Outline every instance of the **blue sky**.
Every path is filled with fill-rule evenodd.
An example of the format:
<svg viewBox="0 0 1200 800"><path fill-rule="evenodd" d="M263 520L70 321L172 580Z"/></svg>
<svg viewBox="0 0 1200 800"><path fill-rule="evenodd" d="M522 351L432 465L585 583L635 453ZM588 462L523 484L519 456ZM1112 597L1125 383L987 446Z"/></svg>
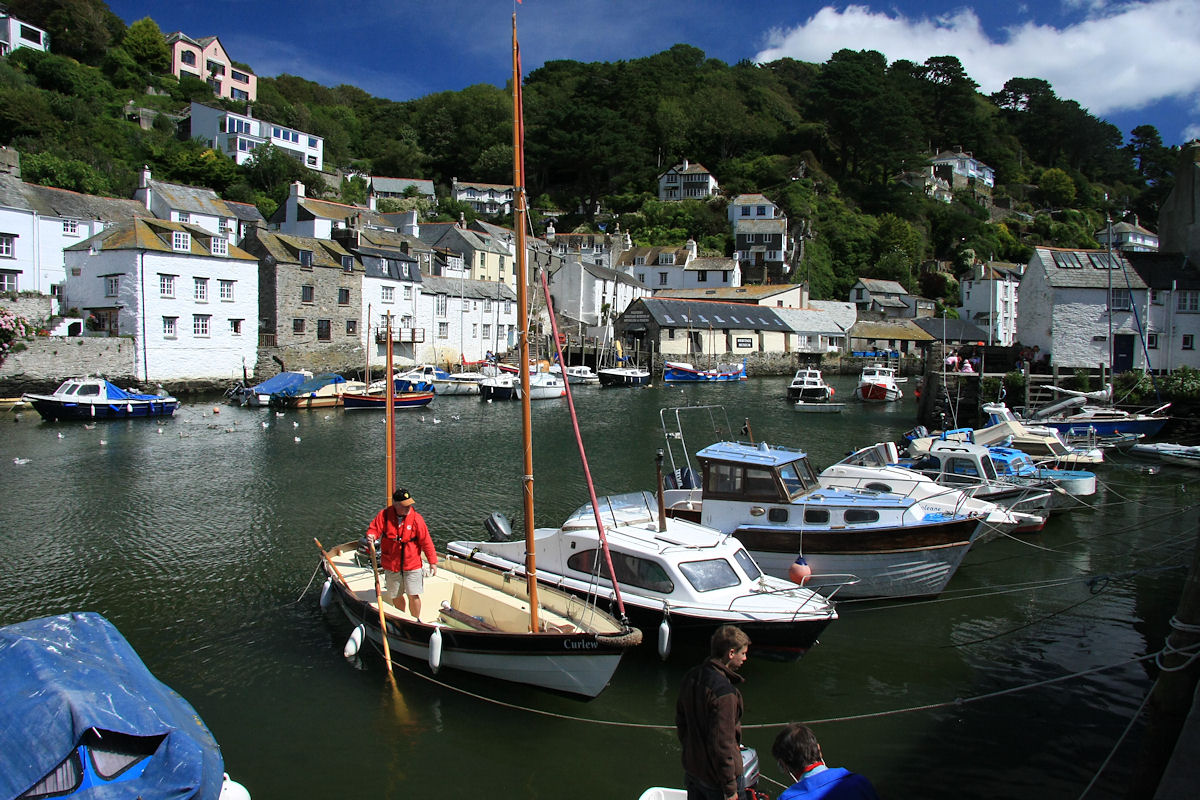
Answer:
<svg viewBox="0 0 1200 800"><path fill-rule="evenodd" d="M213 0L204 1L108 0L109 7L127 23L150 15L164 32L180 30L194 37L218 35L233 59L249 64L259 75L295 74L325 85L353 84L376 96L403 100L480 83L503 85L510 73L510 17L515 7L526 73L548 60L613 61L641 58L685 42L729 64L744 59L767 61L784 56L820 63L841 48L879 50L891 61L903 58L921 63L930 56L956 55L984 92L997 91L1009 77L1041 77L1051 82L1060 97L1073 99L1127 133L1138 124L1154 124L1168 145L1200 137L1200 3L1195 0L976 0L965 2L899 0L838 4L791 0L525 0L520 6L511 0Z"/></svg>

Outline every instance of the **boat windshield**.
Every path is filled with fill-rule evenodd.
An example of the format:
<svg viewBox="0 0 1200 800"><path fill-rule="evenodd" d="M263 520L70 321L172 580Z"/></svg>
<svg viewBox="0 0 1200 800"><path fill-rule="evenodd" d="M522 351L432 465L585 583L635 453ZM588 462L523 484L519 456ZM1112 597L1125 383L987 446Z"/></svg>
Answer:
<svg viewBox="0 0 1200 800"><path fill-rule="evenodd" d="M810 491L818 487L817 479L812 473L811 467L806 460L802 462L797 461L780 466L778 472L786 488L790 500L795 500ZM804 469L798 468L802 464Z"/></svg>
<svg viewBox="0 0 1200 800"><path fill-rule="evenodd" d="M739 549L735 554L735 559L750 580L756 580L763 574L758 566L750 555L743 549Z"/></svg>
<svg viewBox="0 0 1200 800"><path fill-rule="evenodd" d="M692 586L699 592L706 592L740 585L741 581L737 574L729 562L724 559L710 559L701 561L681 562L679 568Z"/></svg>

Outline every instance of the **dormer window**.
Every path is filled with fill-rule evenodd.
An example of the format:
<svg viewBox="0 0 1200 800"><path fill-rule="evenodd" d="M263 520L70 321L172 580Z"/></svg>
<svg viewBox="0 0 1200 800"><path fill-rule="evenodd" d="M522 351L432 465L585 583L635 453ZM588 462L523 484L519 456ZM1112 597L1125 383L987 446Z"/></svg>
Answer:
<svg viewBox="0 0 1200 800"><path fill-rule="evenodd" d="M189 233L182 231L172 231L172 249L177 252L190 252L191 248L191 237Z"/></svg>
<svg viewBox="0 0 1200 800"><path fill-rule="evenodd" d="M661 253L659 256L659 264L664 265L673 265L675 262L675 255L672 253Z"/></svg>
<svg viewBox="0 0 1200 800"><path fill-rule="evenodd" d="M214 256L226 256L228 253L228 244L227 240L217 237L211 238L211 254Z"/></svg>
<svg viewBox="0 0 1200 800"><path fill-rule="evenodd" d="M634 259L634 266L641 266L645 265L645 256L636 256Z"/></svg>
<svg viewBox="0 0 1200 800"><path fill-rule="evenodd" d="M189 212L181 211L177 213L177 221L183 223L191 223Z"/></svg>
<svg viewBox="0 0 1200 800"><path fill-rule="evenodd" d="M299 262L302 268L312 269L313 263L313 251L303 249L298 251Z"/></svg>

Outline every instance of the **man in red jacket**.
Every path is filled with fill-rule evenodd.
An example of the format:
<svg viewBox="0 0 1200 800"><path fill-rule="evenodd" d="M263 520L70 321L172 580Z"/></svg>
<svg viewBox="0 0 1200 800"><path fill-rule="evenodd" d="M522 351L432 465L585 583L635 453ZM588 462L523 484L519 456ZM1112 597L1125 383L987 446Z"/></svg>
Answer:
<svg viewBox="0 0 1200 800"><path fill-rule="evenodd" d="M413 507L415 502L407 490L398 488L393 494L393 504L380 511L369 525L366 535L381 543L381 565L386 574L385 599L401 611L405 610L405 594L414 619L420 619L421 605L420 595L423 590L422 552L429 564L431 577L436 574L437 554L424 519Z"/></svg>
<svg viewBox="0 0 1200 800"><path fill-rule="evenodd" d="M725 624L716 630L710 639L710 658L686 674L678 697L676 718L677 734L683 749L682 758L688 800L736 800L745 789L741 752L741 718L743 709L742 696L736 685L744 679L735 672L746 662L750 639L739 627Z"/></svg>

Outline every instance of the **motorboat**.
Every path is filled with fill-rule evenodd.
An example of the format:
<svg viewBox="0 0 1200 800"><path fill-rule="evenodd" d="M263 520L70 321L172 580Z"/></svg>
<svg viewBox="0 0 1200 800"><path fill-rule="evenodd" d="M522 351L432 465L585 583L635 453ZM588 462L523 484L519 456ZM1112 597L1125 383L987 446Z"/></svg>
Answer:
<svg viewBox="0 0 1200 800"><path fill-rule="evenodd" d="M694 469L681 424L683 413L712 413L713 406L691 406L660 411L672 470L664 499L666 513L737 537L766 573L786 579L796 558L805 557L814 574L810 585L819 585L822 575L854 575L859 581L840 590L840 597L934 597L944 589L975 539L988 531L986 518L927 504L899 493L823 488L804 451L760 442L717 441L694 454L701 470ZM675 448L682 449L682 459L675 458ZM674 415L674 430L668 421L668 414Z"/></svg>
<svg viewBox="0 0 1200 800"><path fill-rule="evenodd" d="M567 380L572 386L579 385L598 385L600 381L599 376L587 365L580 364L566 367L565 372ZM562 375L564 371L560 365L556 364L549 367L549 373Z"/></svg>
<svg viewBox="0 0 1200 800"><path fill-rule="evenodd" d="M245 407L268 407L271 394L297 386L313 377L313 372L303 371L283 371L265 381L249 387L240 382L231 387L226 393L227 402Z"/></svg>
<svg viewBox="0 0 1200 800"><path fill-rule="evenodd" d="M1133 445L1127 452L1134 456L1164 460L1169 456L1177 457L1189 463L1195 459L1200 459L1200 446L1183 444L1165 443L1141 443Z"/></svg>
<svg viewBox="0 0 1200 800"><path fill-rule="evenodd" d="M726 382L747 380L745 361L740 364L718 364L710 368L698 368L688 362L664 361L664 382Z"/></svg>
<svg viewBox="0 0 1200 800"><path fill-rule="evenodd" d="M518 398L517 389L518 377L505 371L500 373L483 379L479 383L479 394L481 399L489 402L495 400L510 400Z"/></svg>
<svg viewBox="0 0 1200 800"><path fill-rule="evenodd" d="M984 518L988 526L972 544L978 544L1007 533L1032 533L1043 528L1048 512L1039 507L1039 501L1047 497L1048 492L1033 492L1027 496L1015 495L1009 501L981 496L969 486L944 485L927 473L912 469L901 459L896 445L891 442L882 442L862 448L820 472L817 477L823 487L895 493L912 497L926 504L940 506L948 511L970 513Z"/></svg>
<svg viewBox="0 0 1200 800"><path fill-rule="evenodd" d="M598 498L599 516L590 503L576 510L560 527L535 530L538 580L582 597L616 600L599 540L604 531L621 595L632 623L644 629L660 629L659 655L666 658L672 636L707 642L716 626L735 623L749 634L755 651L786 660L798 659L816 642L819 635L838 616L832 603L821 594L792 582L764 574L740 542L734 538L692 522L658 515L657 497L646 491ZM487 525L491 541L452 541L448 552L524 576L525 541L511 541L506 519L494 513Z"/></svg>
<svg viewBox="0 0 1200 800"><path fill-rule="evenodd" d="M49 395L31 393L23 395L22 400L28 403L47 421L72 420L121 419L137 417L171 417L179 407L179 400L163 392L159 394L146 394L120 388L103 378L86 376L65 380Z"/></svg>
<svg viewBox="0 0 1200 800"><path fill-rule="evenodd" d="M566 394L566 385L561 376L548 371L532 373L529 377L529 392L531 400L552 399L563 398ZM518 397L522 391L522 387L519 381L515 385L515 390Z"/></svg>
<svg viewBox="0 0 1200 800"><path fill-rule="evenodd" d="M1172 404L1167 403L1145 411L1124 410L1113 406L1088 403L1085 396L1075 395L1029 413L1027 419L1030 424L1046 426L1057 430L1066 437L1086 434L1101 437L1140 435L1149 439L1158 434L1170 418L1164 413Z"/></svg>
<svg viewBox="0 0 1200 800"><path fill-rule="evenodd" d="M1077 508L1086 501L1082 499L1094 495L1097 489L1097 478L1095 473L1088 470L1068 469L1040 466L1027 454L1015 448L994 446L988 448L989 455L999 477L1004 481L1032 485L1048 485L1053 489L1048 507L1050 512Z"/></svg>
<svg viewBox="0 0 1200 800"><path fill-rule="evenodd" d="M446 370L431 364L423 364L398 375L398 380L409 383L418 391L425 390L418 385L423 382L431 384L434 391L441 395L478 395L480 382L486 377L482 372L468 372L450 373Z"/></svg>
<svg viewBox="0 0 1200 800"><path fill-rule="evenodd" d="M366 384L360 381L348 381L343 377L334 373L322 373L297 385L272 393L269 402L270 407L278 409L302 409L338 407L343 405L343 394L366 394L368 388Z"/></svg>
<svg viewBox="0 0 1200 800"><path fill-rule="evenodd" d="M787 399L791 402L820 403L832 400L835 394L835 389L825 381L820 370L811 367L797 370L787 389Z"/></svg>
<svg viewBox="0 0 1200 800"><path fill-rule="evenodd" d="M1057 466L1073 466L1102 463L1104 459L1103 449L1095 446L1069 444L1058 429L1026 422L1017 417L1004 403L985 403L980 408L988 417L988 425L974 430L970 435L974 442L986 446L1010 446L1029 454L1039 463L1051 461ZM919 425L914 431L919 439L930 435ZM958 438L966 439L965 434Z"/></svg>
<svg viewBox="0 0 1200 800"><path fill-rule="evenodd" d="M857 399L867 402L893 402L902 399L903 393L896 383L896 372L895 368L879 364L873 364L863 367L855 393Z"/></svg>
<svg viewBox="0 0 1200 800"><path fill-rule="evenodd" d="M0 628L0 732L4 745L3 767L0 771L0 798L173 797L182 800L249 800L250 793L226 774L220 747L191 704L152 674L129 642L109 620L94 612L73 612L8 625Z"/></svg>
<svg viewBox="0 0 1200 800"><path fill-rule="evenodd" d="M635 366L619 366L599 369L597 373L601 387L624 387L648 385L650 381L650 372Z"/></svg>

